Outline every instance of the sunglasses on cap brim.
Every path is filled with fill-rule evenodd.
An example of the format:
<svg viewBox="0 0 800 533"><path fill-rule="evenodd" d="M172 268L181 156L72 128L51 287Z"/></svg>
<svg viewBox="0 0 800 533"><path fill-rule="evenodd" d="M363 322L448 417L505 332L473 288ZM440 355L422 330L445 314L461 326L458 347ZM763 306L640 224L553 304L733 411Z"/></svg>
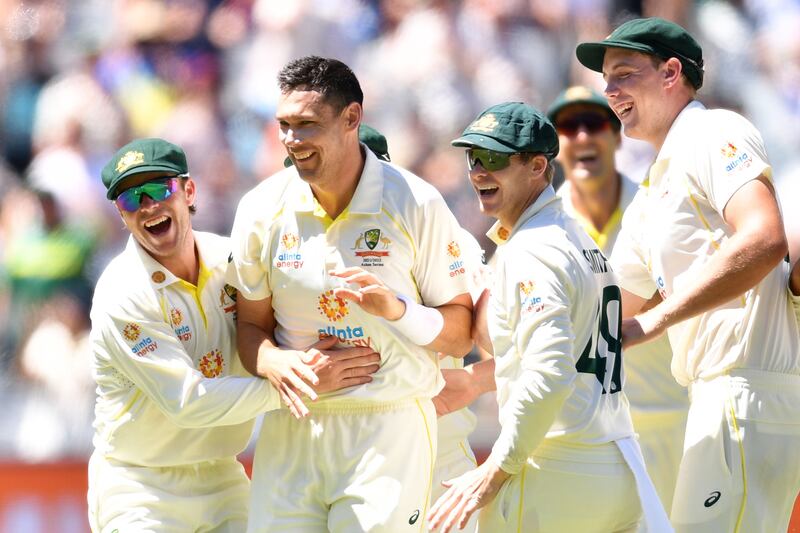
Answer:
<svg viewBox="0 0 800 533"><path fill-rule="evenodd" d="M160 178L149 181L137 186L126 189L113 200L120 209L130 212L135 212L140 208L142 196L146 195L154 201L159 202L166 200L179 189L179 178L189 177L186 175L173 176Z"/></svg>

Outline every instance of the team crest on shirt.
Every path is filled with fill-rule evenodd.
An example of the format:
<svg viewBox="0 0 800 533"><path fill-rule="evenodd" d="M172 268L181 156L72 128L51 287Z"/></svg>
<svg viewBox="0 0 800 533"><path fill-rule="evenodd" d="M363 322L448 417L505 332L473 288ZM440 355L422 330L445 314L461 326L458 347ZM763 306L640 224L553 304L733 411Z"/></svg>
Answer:
<svg viewBox="0 0 800 533"><path fill-rule="evenodd" d="M532 313L540 312L544 307L541 297L535 293L536 285L533 279L519 282L520 304L520 312L522 316Z"/></svg>
<svg viewBox="0 0 800 533"><path fill-rule="evenodd" d="M460 259L461 253L459 244L455 241L450 241L447 246L447 254L451 259L452 261L449 266L449 274L451 278L465 273L464 262Z"/></svg>
<svg viewBox="0 0 800 533"><path fill-rule="evenodd" d="M289 232L281 235L279 252L275 259L275 267L279 269L287 269L289 270L302 268L304 261L302 255L299 251L300 238L294 233Z"/></svg>
<svg viewBox="0 0 800 533"><path fill-rule="evenodd" d="M741 170L748 167L752 164L752 160L747 152L738 150L736 146L729 142L721 148L721 153L727 162L725 169L729 173L735 170Z"/></svg>
<svg viewBox="0 0 800 533"><path fill-rule="evenodd" d="M377 228L373 228L363 232L357 236L352 250L355 250L355 256L361 258L361 266L365 267L383 266L383 258L390 256L390 250L392 243L391 239L383 233L381 229Z"/></svg>
<svg viewBox="0 0 800 533"><path fill-rule="evenodd" d="M667 294L665 288L665 282L662 276L658 276L656 281L657 287L658 292L662 299L666 299L667 298Z"/></svg>
<svg viewBox="0 0 800 533"><path fill-rule="evenodd" d="M139 339L141 335L141 326L135 323L127 323L122 330L123 337L128 341L135 344L131 345L131 349L137 356L144 357L147 353L155 351L157 348L157 343L150 337L146 337L140 340Z"/></svg>
<svg viewBox="0 0 800 533"><path fill-rule="evenodd" d="M217 348L204 355L199 364L199 368L202 374L207 378L214 378L219 376L222 372L224 365L224 360L221 353Z"/></svg>
<svg viewBox="0 0 800 533"><path fill-rule="evenodd" d="M221 307L226 314L233 313L233 318L236 319L236 306L237 292L236 288L226 283L220 290L219 301Z"/></svg>

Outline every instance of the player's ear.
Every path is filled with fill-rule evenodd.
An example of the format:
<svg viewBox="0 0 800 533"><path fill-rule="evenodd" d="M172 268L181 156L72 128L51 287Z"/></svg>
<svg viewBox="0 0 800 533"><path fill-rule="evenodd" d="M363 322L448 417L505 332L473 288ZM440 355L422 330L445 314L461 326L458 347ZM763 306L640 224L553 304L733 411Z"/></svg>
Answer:
<svg viewBox="0 0 800 533"><path fill-rule="evenodd" d="M190 177L184 180L183 186L188 206L194 205L196 201L196 193L197 195L196 185L193 179Z"/></svg>
<svg viewBox="0 0 800 533"><path fill-rule="evenodd" d="M683 69L679 59L673 57L668 59L663 63L661 71L665 87L670 88L681 81L681 75Z"/></svg>
<svg viewBox="0 0 800 533"><path fill-rule="evenodd" d="M546 157L542 154L537 154L532 158L530 167L532 173L534 177L538 177L544 174L547 168L548 161Z"/></svg>
<svg viewBox="0 0 800 533"><path fill-rule="evenodd" d="M352 102L342 110L342 115L345 121L345 124L348 130L356 129L357 130L362 120L363 112L361 105L356 102Z"/></svg>

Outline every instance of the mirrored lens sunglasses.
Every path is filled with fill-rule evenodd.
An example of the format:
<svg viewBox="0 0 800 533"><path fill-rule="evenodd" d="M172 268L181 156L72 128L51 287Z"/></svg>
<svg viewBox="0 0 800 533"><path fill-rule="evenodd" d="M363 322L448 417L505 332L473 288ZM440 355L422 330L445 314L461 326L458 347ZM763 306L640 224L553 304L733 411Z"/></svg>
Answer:
<svg viewBox="0 0 800 533"><path fill-rule="evenodd" d="M119 194L114 201L119 208L129 212L135 212L141 205L141 201L142 195L146 195L156 202L164 201L177 191L179 186L179 178L184 176L174 176L176 177L161 178L149 181L140 185L126 190Z"/></svg>
<svg viewBox="0 0 800 533"><path fill-rule="evenodd" d="M466 151L467 165L469 170L474 170L478 163L482 168L488 171L499 171L509 166L511 157L514 153L505 153L479 148L471 148Z"/></svg>
<svg viewBox="0 0 800 533"><path fill-rule="evenodd" d="M599 113L583 113L574 115L559 121L555 124L557 132L569 136L575 136L582 125L589 134L594 134L609 128L611 124L609 117Z"/></svg>

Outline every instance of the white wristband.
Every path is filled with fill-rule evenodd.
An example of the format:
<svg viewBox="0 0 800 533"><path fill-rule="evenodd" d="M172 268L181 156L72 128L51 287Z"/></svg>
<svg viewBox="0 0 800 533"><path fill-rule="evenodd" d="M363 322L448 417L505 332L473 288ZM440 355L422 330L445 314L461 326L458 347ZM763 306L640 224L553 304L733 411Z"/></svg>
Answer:
<svg viewBox="0 0 800 533"><path fill-rule="evenodd" d="M436 309L424 306L417 303L402 294L398 294L397 298L404 302L405 306L405 312L400 318L394 321L387 321L412 342L420 346L425 346L433 342L442 330L444 326L444 319L442 313Z"/></svg>

